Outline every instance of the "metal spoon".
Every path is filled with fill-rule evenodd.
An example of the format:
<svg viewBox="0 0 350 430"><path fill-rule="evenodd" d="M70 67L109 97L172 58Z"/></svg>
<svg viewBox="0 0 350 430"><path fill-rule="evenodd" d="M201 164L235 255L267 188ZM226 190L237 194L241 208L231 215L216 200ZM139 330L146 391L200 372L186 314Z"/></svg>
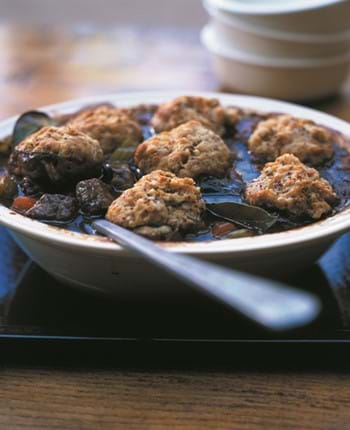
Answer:
<svg viewBox="0 0 350 430"><path fill-rule="evenodd" d="M284 284L228 269L184 255L169 252L155 243L119 226L113 224L105 220L98 220L93 223L93 227L99 232L109 237L127 249L143 257L166 272L172 274L180 280L213 298L258 324L266 328L276 331L290 330L308 324L317 317L321 309L321 304L317 297L310 293L290 287Z"/></svg>

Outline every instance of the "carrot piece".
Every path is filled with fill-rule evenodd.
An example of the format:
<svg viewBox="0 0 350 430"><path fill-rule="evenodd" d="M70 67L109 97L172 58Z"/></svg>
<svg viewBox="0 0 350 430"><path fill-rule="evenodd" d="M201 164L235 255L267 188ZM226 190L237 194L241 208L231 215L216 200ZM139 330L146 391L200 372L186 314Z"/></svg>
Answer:
<svg viewBox="0 0 350 430"><path fill-rule="evenodd" d="M23 197L17 197L14 201L11 208L16 211L19 212L25 212L31 208L33 207L37 200L35 198L22 196Z"/></svg>
<svg viewBox="0 0 350 430"><path fill-rule="evenodd" d="M218 222L216 223L215 223L212 229L212 232L214 236L219 237L224 236L229 233L235 230L237 230L237 228L234 224L227 222Z"/></svg>

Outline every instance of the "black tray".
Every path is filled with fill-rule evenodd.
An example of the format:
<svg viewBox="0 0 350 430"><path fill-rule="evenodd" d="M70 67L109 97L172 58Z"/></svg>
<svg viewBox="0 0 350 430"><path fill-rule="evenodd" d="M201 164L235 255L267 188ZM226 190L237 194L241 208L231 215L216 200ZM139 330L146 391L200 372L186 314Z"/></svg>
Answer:
<svg viewBox="0 0 350 430"><path fill-rule="evenodd" d="M333 354L337 348L346 349L350 341L350 302L349 298L350 274L350 234L346 234L336 242L317 264L287 280L290 284L313 291L322 299L323 310L318 320L310 326L299 331L279 336L260 330L235 315L227 312L219 305L199 295L188 303L155 303L141 304L118 302L108 297L101 297L62 285L25 257L4 229L0 229L0 342L3 357L10 354L17 359L33 357L36 362L47 353L61 361L65 357L81 359L96 358L130 361L167 359L203 361L212 360L231 361L233 357L255 357L266 353L275 357L295 355L299 348L303 354L308 351Z"/></svg>

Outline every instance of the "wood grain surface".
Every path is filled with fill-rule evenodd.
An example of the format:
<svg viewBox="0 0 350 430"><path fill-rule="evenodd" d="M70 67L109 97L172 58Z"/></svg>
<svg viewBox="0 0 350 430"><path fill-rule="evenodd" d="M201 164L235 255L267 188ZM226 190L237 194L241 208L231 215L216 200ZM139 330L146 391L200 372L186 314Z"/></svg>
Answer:
<svg viewBox="0 0 350 430"><path fill-rule="evenodd" d="M0 428L13 429L44 429L48 428L67 429L114 429L118 428L147 429L277 429L349 429L350 411L350 400L349 379L341 375L327 374L274 373L196 372L173 371L161 372L120 371L116 370L83 371L26 369L3 369L0 376Z"/></svg>
<svg viewBox="0 0 350 430"><path fill-rule="evenodd" d="M152 370L146 367L140 370L113 368L92 368L86 369L31 366L15 366L9 363L0 370L0 429L204 429L350 429L350 378L347 370L305 371L235 369L185 370ZM101 33L89 28L76 28L69 31L35 29L1 26L0 31L0 118L43 105L83 96L130 90L169 89L215 90L219 88L211 69L207 55L201 47L196 33L154 30L134 30L127 28ZM350 121L350 89L348 85L340 95L315 106Z"/></svg>

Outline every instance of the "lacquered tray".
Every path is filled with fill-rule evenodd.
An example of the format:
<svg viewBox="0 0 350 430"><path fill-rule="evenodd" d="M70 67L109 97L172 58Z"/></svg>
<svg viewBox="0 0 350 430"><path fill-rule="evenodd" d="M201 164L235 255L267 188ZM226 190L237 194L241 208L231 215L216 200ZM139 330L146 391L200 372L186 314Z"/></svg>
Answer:
<svg viewBox="0 0 350 430"><path fill-rule="evenodd" d="M30 357L34 351L36 359L49 351L56 359L63 359L62 355L79 358L99 355L105 359L109 356L127 360L146 360L164 357L168 359L214 360L225 361L244 353L245 357L254 357L258 349L260 355L267 352L275 356L295 354L298 348L316 350L328 348L334 352L337 347L345 348L350 342L350 295L350 234L346 234L336 242L317 264L287 280L290 284L313 291L320 297L323 303L323 311L318 320L309 327L283 336L262 331L223 309L220 305L200 296L187 303L121 303L110 297L97 296L60 284L28 259L19 249L4 229L0 229L0 330L0 341L2 354L11 354L17 358Z"/></svg>

